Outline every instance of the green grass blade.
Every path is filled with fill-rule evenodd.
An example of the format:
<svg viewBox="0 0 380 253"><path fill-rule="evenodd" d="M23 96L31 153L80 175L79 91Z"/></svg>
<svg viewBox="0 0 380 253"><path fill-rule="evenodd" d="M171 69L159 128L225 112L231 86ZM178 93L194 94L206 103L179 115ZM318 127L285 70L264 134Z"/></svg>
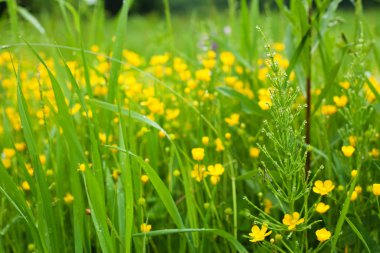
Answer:
<svg viewBox="0 0 380 253"><path fill-rule="evenodd" d="M345 219L346 221L354 232L362 242L364 245L366 249L369 253L374 252L372 251L371 251L365 239L361 233L352 221L347 217L345 217Z"/></svg>
<svg viewBox="0 0 380 253"><path fill-rule="evenodd" d="M248 252L243 245L230 234L222 230L216 229L207 229L203 228L195 229L188 229L184 228L186 229L168 229L152 231L145 233L138 233L133 235L134 237L155 236L159 236L171 234L186 233L191 233L195 232L202 233L209 233L217 235L225 239L231 243L238 252L243 253L248 253Z"/></svg>
<svg viewBox="0 0 380 253"><path fill-rule="evenodd" d="M43 26L41 24L28 10L24 8L19 6L17 9L18 13L36 29L39 33L43 35L45 34L45 30Z"/></svg>

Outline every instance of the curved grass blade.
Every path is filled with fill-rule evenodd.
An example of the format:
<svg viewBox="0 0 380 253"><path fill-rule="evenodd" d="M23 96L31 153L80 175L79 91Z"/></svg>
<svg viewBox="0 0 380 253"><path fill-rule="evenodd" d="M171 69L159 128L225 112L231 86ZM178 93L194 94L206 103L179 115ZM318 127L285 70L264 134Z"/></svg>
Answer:
<svg viewBox="0 0 380 253"><path fill-rule="evenodd" d="M18 6L17 10L20 15L26 20L34 27L38 30L39 33L44 34L45 34L45 30L44 28L36 18L26 9L20 6Z"/></svg>
<svg viewBox="0 0 380 253"><path fill-rule="evenodd" d="M190 229L186 228L184 229L170 229L158 230L145 233L139 233L133 234L134 237L153 236L158 236L171 234L186 233L191 233L195 232L204 233L209 233L217 235L225 239L231 243L238 252L243 253L248 253L248 252L243 245L230 234L222 230L216 229L204 229L206 228Z"/></svg>

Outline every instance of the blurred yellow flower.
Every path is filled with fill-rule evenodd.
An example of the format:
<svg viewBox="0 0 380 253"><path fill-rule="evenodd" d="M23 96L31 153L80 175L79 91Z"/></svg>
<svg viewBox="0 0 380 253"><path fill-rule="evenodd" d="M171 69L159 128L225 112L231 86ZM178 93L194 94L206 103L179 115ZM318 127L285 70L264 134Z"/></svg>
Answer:
<svg viewBox="0 0 380 253"><path fill-rule="evenodd" d="M141 232L146 233L146 232L150 232L152 227L150 224L142 223L144 224L141 224L140 228Z"/></svg>
<svg viewBox="0 0 380 253"><path fill-rule="evenodd" d="M30 190L30 186L28 182L27 181L23 181L21 185L22 189L25 191L29 191Z"/></svg>
<svg viewBox="0 0 380 253"><path fill-rule="evenodd" d="M267 233L268 228L266 224L263 224L261 228L261 229L256 225L254 225L251 229L251 233L249 233L249 235L251 239L250 241L254 243L257 242L265 240L265 237L269 236L272 232L273 231L268 231Z"/></svg>
<svg viewBox="0 0 380 253"><path fill-rule="evenodd" d="M199 182L203 180L207 175L207 173L206 169L204 165L200 165L196 164L191 172L191 177L195 179L195 180Z"/></svg>
<svg viewBox="0 0 380 253"><path fill-rule="evenodd" d="M225 118L225 122L230 126L234 126L238 124L239 124L239 120L240 116L238 113L233 113L235 114L231 114L230 117Z"/></svg>
<svg viewBox="0 0 380 253"><path fill-rule="evenodd" d="M204 145L208 145L209 141L209 137L205 136L202 137L202 142Z"/></svg>
<svg viewBox="0 0 380 253"><path fill-rule="evenodd" d="M332 105L323 105L321 108L321 113L328 116L335 114L337 111L337 110L336 106Z"/></svg>
<svg viewBox="0 0 380 253"><path fill-rule="evenodd" d="M64 202L67 204L71 204L74 200L74 198L72 194L68 193L64 196Z"/></svg>
<svg viewBox="0 0 380 253"><path fill-rule="evenodd" d="M288 230L292 230L296 228L296 226L304 222L304 218L301 218L300 220L300 214L297 212L293 212L293 214L285 214L285 215L282 221L284 225L286 225L288 226Z"/></svg>
<svg viewBox="0 0 380 253"><path fill-rule="evenodd" d="M145 183L144 184L148 182L149 181L149 177L147 175L143 174L140 178L141 182Z"/></svg>
<svg viewBox="0 0 380 253"><path fill-rule="evenodd" d="M375 196L379 196L380 194L380 184L376 183L372 185L372 191Z"/></svg>
<svg viewBox="0 0 380 253"><path fill-rule="evenodd" d="M249 153L250 157L255 158L257 158L258 157L260 153L260 149L256 147L252 147L249 149Z"/></svg>
<svg viewBox="0 0 380 253"><path fill-rule="evenodd" d="M224 167L219 163L218 163L214 165L209 165L207 169L209 169L208 170L207 174L211 176L210 179L211 183L214 185L215 185L220 181L220 177L224 172Z"/></svg>
<svg viewBox="0 0 380 253"><path fill-rule="evenodd" d="M316 206L316 211L321 214L325 213L329 210L330 206L322 202L319 202Z"/></svg>
<svg viewBox="0 0 380 253"><path fill-rule="evenodd" d="M334 95L333 100L337 107L345 107L348 101L348 100L347 96L344 95L340 97L339 96L335 96Z"/></svg>
<svg viewBox="0 0 380 253"><path fill-rule="evenodd" d="M349 157L351 157L353 154L355 150L356 149L352 146L350 145L348 146L342 146L341 151L343 152L344 156Z"/></svg>
<svg viewBox="0 0 380 253"><path fill-rule="evenodd" d="M192 156L194 160L198 161L202 161L203 160L205 155L204 148L193 148L191 152L192 152Z"/></svg>
<svg viewBox="0 0 380 253"><path fill-rule="evenodd" d="M317 230L315 233L317 237L317 240L321 242L323 242L329 239L330 239L331 235L331 231L330 233L326 228L322 228L322 229Z"/></svg>
<svg viewBox="0 0 380 253"><path fill-rule="evenodd" d="M217 152L221 152L224 151L225 148L224 147L222 140L219 138L218 137L215 141L216 149Z"/></svg>
<svg viewBox="0 0 380 253"><path fill-rule="evenodd" d="M224 65L231 66L233 65L235 61L235 57L232 53L227 51L222 51L220 55L220 59L223 64Z"/></svg>
<svg viewBox="0 0 380 253"><path fill-rule="evenodd" d="M322 195L320 196L326 195L334 189L335 187L332 181L330 180L325 180L323 183L321 180L317 180L314 184L313 191L318 194Z"/></svg>

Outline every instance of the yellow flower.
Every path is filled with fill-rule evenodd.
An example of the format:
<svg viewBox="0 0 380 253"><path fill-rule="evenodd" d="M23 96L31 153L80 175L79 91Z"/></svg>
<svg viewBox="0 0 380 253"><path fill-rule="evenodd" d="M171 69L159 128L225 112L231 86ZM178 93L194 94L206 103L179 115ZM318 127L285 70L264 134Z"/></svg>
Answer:
<svg viewBox="0 0 380 253"><path fill-rule="evenodd" d="M207 172L205 167L204 165L200 165L196 164L191 172L191 177L194 178L195 178L195 180L199 182L202 181L203 178L207 176Z"/></svg>
<svg viewBox="0 0 380 253"><path fill-rule="evenodd" d="M342 148L341 149L344 155L344 156L349 157L351 157L355 150L356 149L352 146L350 145L348 146L342 146Z"/></svg>
<svg viewBox="0 0 380 253"><path fill-rule="evenodd" d="M26 143L25 142L21 142L19 143L15 143L15 147L17 151L24 151L26 147Z"/></svg>
<svg viewBox="0 0 380 253"><path fill-rule="evenodd" d="M321 242L323 242L329 239L330 239L331 235L331 232L326 229L327 228L324 228L317 230L315 233L317 237L317 240Z"/></svg>
<svg viewBox="0 0 380 253"><path fill-rule="evenodd" d="M334 95L333 100L337 107L343 107L347 104L348 100L347 96L344 95L340 97L339 96L335 96Z"/></svg>
<svg viewBox="0 0 380 253"><path fill-rule="evenodd" d="M321 108L321 113L328 116L333 114L336 113L337 109L336 106L332 105L323 105Z"/></svg>
<svg viewBox="0 0 380 253"><path fill-rule="evenodd" d="M256 158L258 157L260 153L260 149L256 147L252 147L249 149L249 153L250 157Z"/></svg>
<svg viewBox="0 0 380 253"><path fill-rule="evenodd" d="M249 235L251 238L251 240L250 241L255 243L256 242L262 241L266 239L264 238L268 236L272 233L272 231L268 231L267 233L268 228L266 224L263 224L261 228L261 229L256 225L254 225L251 229L251 233L249 233Z"/></svg>
<svg viewBox="0 0 380 253"><path fill-rule="evenodd" d="M285 215L282 221L284 225L286 225L288 226L288 230L292 230L296 228L296 226L304 222L304 218L301 218L300 220L300 214L297 212L293 212L293 214L285 214Z"/></svg>
<svg viewBox="0 0 380 253"><path fill-rule="evenodd" d="M360 186L356 186L354 190L356 191L354 192L358 192L356 193L360 194L362 193L362 187Z"/></svg>
<svg viewBox="0 0 380 253"><path fill-rule="evenodd" d="M77 170L84 172L86 169L86 167L84 163L81 163L81 165L80 163L78 167L80 168Z"/></svg>
<svg viewBox="0 0 380 253"><path fill-rule="evenodd" d="M28 182L27 181L23 181L21 186L24 191L29 191L30 190L30 186Z"/></svg>
<svg viewBox="0 0 380 253"><path fill-rule="evenodd" d="M355 146L356 145L357 137L352 135L350 136L349 136L348 140L349 138L349 142L351 146Z"/></svg>
<svg viewBox="0 0 380 253"><path fill-rule="evenodd" d="M204 145L208 145L209 141L209 137L205 136L202 137L202 142Z"/></svg>
<svg viewBox="0 0 380 253"><path fill-rule="evenodd" d="M320 202L316 205L316 211L321 214L325 213L329 210L330 206L325 204L326 203Z"/></svg>
<svg viewBox="0 0 380 253"><path fill-rule="evenodd" d="M8 159L12 158L15 154L15 150L12 148L4 148L2 153L2 157L4 158L8 158Z"/></svg>
<svg viewBox="0 0 380 253"><path fill-rule="evenodd" d="M376 158L379 157L380 153L379 149L373 148L370 153L370 155Z"/></svg>
<svg viewBox="0 0 380 253"><path fill-rule="evenodd" d="M192 151L192 155L193 159L197 161L201 161L203 160L205 155L204 150L204 148L193 148Z"/></svg>
<svg viewBox="0 0 380 253"><path fill-rule="evenodd" d="M260 100L258 103L258 104L262 110L269 110L272 104L271 100Z"/></svg>
<svg viewBox="0 0 380 253"><path fill-rule="evenodd" d="M215 185L220 181L220 177L224 172L224 168L221 164L217 163L218 164L208 166L208 170L207 174L211 176L210 180L213 185Z"/></svg>
<svg viewBox="0 0 380 253"><path fill-rule="evenodd" d="M225 51L220 54L220 59L224 65L231 66L233 65L235 61L235 57L231 52Z"/></svg>
<svg viewBox="0 0 380 253"><path fill-rule="evenodd" d="M168 120L172 120L178 117L180 113L180 110L178 109L167 109L166 112L166 119Z"/></svg>
<svg viewBox="0 0 380 253"><path fill-rule="evenodd" d="M271 212L271 208L273 207L273 204L271 200L267 198L265 198L264 201L264 212L268 214Z"/></svg>
<svg viewBox="0 0 380 253"><path fill-rule="evenodd" d="M141 176L140 179L144 184L148 182L149 181L149 177L148 176L144 174L144 175Z"/></svg>
<svg viewBox="0 0 380 253"><path fill-rule="evenodd" d="M317 180L314 184L313 190L314 192L323 196L324 195L326 195L334 189L335 187L332 181L330 180L325 180L323 183L321 180Z"/></svg>
<svg viewBox="0 0 380 253"><path fill-rule="evenodd" d="M218 137L215 141L216 149L217 152L221 152L224 151L225 148L224 147L222 140L219 138Z"/></svg>
<svg viewBox="0 0 380 253"><path fill-rule="evenodd" d="M225 118L225 122L230 126L234 126L238 124L239 124L239 120L240 116L238 113L235 113L231 115L230 116L229 118Z"/></svg>
<svg viewBox="0 0 380 253"><path fill-rule="evenodd" d="M350 84L348 81L343 81L345 82L340 82L339 85L343 88L347 90L348 88L349 90Z"/></svg>
<svg viewBox="0 0 380 253"><path fill-rule="evenodd" d="M372 185L372 191L375 196L379 196L380 194L380 184L376 183Z"/></svg>
<svg viewBox="0 0 380 253"><path fill-rule="evenodd" d="M72 194L68 193L64 196L64 200L66 204L71 204L73 202L74 198Z"/></svg>
<svg viewBox="0 0 380 253"><path fill-rule="evenodd" d="M358 195L359 194L355 191L353 191L350 198L350 201L355 201L357 199Z"/></svg>
<svg viewBox="0 0 380 253"><path fill-rule="evenodd" d="M358 175L358 171L356 170L352 170L351 173L351 177L356 177Z"/></svg>
<svg viewBox="0 0 380 253"><path fill-rule="evenodd" d="M209 82L211 79L211 71L208 69L200 69L195 72L196 79L200 81L202 81Z"/></svg>
<svg viewBox="0 0 380 253"><path fill-rule="evenodd" d="M146 233L146 232L150 232L152 227L150 224L142 223L144 224L141 224L140 228L141 232Z"/></svg>

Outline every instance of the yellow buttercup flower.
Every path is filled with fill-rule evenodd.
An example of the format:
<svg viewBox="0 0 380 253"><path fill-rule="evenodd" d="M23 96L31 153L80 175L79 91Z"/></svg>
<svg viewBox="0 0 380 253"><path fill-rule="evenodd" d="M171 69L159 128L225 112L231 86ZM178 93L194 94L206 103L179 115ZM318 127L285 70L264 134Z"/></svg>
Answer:
<svg viewBox="0 0 380 253"><path fill-rule="evenodd" d="M323 105L321 108L321 113L328 116L335 114L337 111L337 110L336 106L332 105Z"/></svg>
<svg viewBox="0 0 380 253"><path fill-rule="evenodd" d="M251 238L251 240L250 241L254 243L257 242L265 240L265 237L269 236L272 232L273 231L268 231L268 229L267 225L263 224L261 228L261 229L256 225L254 225L251 229L251 233L249 233L249 235Z"/></svg>
<svg viewBox="0 0 380 253"><path fill-rule="evenodd" d="M192 155L193 159L197 161L201 161L203 160L205 155L204 150L204 148L193 148L192 151Z"/></svg>
<svg viewBox="0 0 380 253"><path fill-rule="evenodd" d="M64 196L64 202L67 204L71 204L74 200L74 198L72 194L68 193Z"/></svg>
<svg viewBox="0 0 380 253"><path fill-rule="evenodd" d="M235 61L235 57L231 52L225 51L220 54L220 59L224 65L231 66L233 65Z"/></svg>
<svg viewBox="0 0 380 253"><path fill-rule="evenodd" d="M219 138L218 137L215 141L216 149L217 152L221 152L224 151L225 148L224 147L222 140Z"/></svg>
<svg viewBox="0 0 380 253"><path fill-rule="evenodd" d="M202 142L204 145L208 145L209 141L209 137L205 136L202 137Z"/></svg>
<svg viewBox="0 0 380 253"><path fill-rule="evenodd" d="M320 196L326 195L334 189L335 187L332 181L330 180L325 180L323 183L321 180L317 180L314 184L313 191L318 194L322 195Z"/></svg>
<svg viewBox="0 0 380 253"><path fill-rule="evenodd" d="M260 153L260 149L256 147L252 147L249 149L249 153L250 157L255 158L257 158L258 157Z"/></svg>
<svg viewBox="0 0 380 253"><path fill-rule="evenodd" d="M216 163L218 164L208 166L208 170L207 174L211 176L210 179L210 180L213 185L215 185L220 181L220 177L224 172L224 168L220 163Z"/></svg>
<svg viewBox="0 0 380 253"><path fill-rule="evenodd" d="M344 95L340 97L339 96L335 96L334 95L333 100L337 107L345 107L346 103L347 105L348 100L347 96Z"/></svg>
<svg viewBox="0 0 380 253"><path fill-rule="evenodd" d="M376 183L372 185L372 191L375 196L379 196L380 194L380 184Z"/></svg>
<svg viewBox="0 0 380 253"><path fill-rule="evenodd" d="M326 229L327 228L324 228L317 230L315 233L317 237L317 240L321 242L323 242L329 239L330 239L331 235L331 232Z"/></svg>
<svg viewBox="0 0 380 253"><path fill-rule="evenodd" d="M149 177L147 175L143 174L140 178L141 181L143 181L141 182L145 184L146 183L149 181Z"/></svg>
<svg viewBox="0 0 380 253"><path fill-rule="evenodd" d="M23 181L21 185L22 189L25 191L29 191L30 190L30 186L28 182L27 181Z"/></svg>
<svg viewBox="0 0 380 253"><path fill-rule="evenodd" d="M230 126L234 126L238 124L239 124L239 120L240 116L238 113L235 113L231 115L229 116L231 117L225 118L225 122Z"/></svg>
<svg viewBox="0 0 380 253"><path fill-rule="evenodd" d="M304 218L301 218L300 220L300 214L297 212L293 212L293 214L285 214L285 215L282 221L284 225L286 225L288 226L288 230L292 230L296 228L296 226L304 222Z"/></svg>
<svg viewBox="0 0 380 253"><path fill-rule="evenodd" d="M191 177L194 178L195 178L195 180L199 182L203 180L207 175L207 173L206 169L204 165L200 165L196 164L191 172Z"/></svg>
<svg viewBox="0 0 380 253"><path fill-rule="evenodd" d="M141 224L140 228L141 232L146 233L146 232L150 232L152 227L150 224L142 223L144 224Z"/></svg>
<svg viewBox="0 0 380 253"><path fill-rule="evenodd" d="M322 202L319 202L316 206L316 211L321 214L325 213L329 210L330 206Z"/></svg>
<svg viewBox="0 0 380 253"><path fill-rule="evenodd" d="M351 145L347 146L342 146L342 148L341 149L344 155L344 156L349 157L351 157L353 154L355 150L356 149L352 146Z"/></svg>

